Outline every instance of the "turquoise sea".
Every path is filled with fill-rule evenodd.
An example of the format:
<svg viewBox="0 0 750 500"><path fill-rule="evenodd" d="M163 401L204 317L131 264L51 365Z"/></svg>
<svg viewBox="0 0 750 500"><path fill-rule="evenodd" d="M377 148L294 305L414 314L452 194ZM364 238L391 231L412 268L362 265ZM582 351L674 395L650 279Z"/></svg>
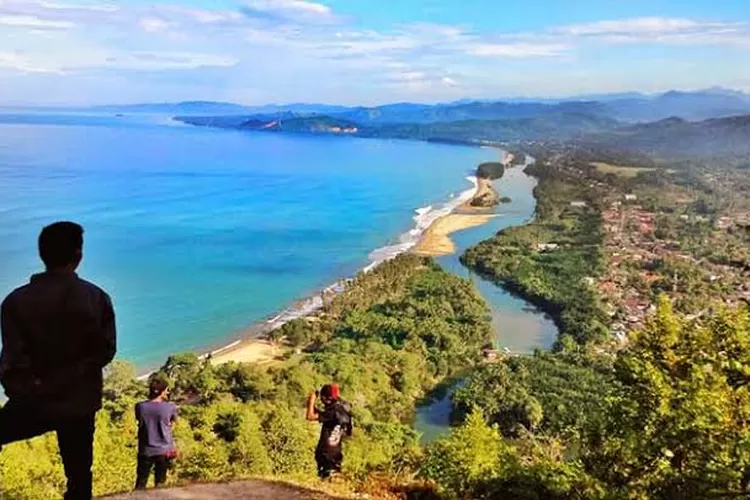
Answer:
<svg viewBox="0 0 750 500"><path fill-rule="evenodd" d="M389 254L415 237L414 229L473 185L466 179L480 162L497 158L498 151L415 142L234 132L181 126L164 117L122 117L91 115L0 115L0 271L0 294L4 295L41 268L36 255L36 237L41 226L59 219L77 220L86 227L85 259L80 274L107 289L115 301L119 331L119 355L143 369L158 365L171 353L189 350L203 351L232 342L243 328L274 316L295 302ZM534 210L528 186L526 195L506 220L459 234L459 242L496 231L500 225L524 222ZM522 306L503 294L511 312Z"/></svg>

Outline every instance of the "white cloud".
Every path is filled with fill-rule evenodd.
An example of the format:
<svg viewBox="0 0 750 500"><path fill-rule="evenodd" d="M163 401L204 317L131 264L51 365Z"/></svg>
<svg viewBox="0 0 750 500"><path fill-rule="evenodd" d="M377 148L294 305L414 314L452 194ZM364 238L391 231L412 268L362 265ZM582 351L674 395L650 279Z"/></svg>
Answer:
<svg viewBox="0 0 750 500"><path fill-rule="evenodd" d="M46 1L37 2L43 8L54 10L72 10L98 12L115 12L119 10L117 6L109 4L71 4Z"/></svg>
<svg viewBox="0 0 750 500"><path fill-rule="evenodd" d="M44 19L34 15L16 14L2 14L0 17L0 25L8 27L20 28L43 29L61 30L68 29L75 27L74 23L69 21Z"/></svg>
<svg viewBox="0 0 750 500"><path fill-rule="evenodd" d="M0 0L0 32L11 34L3 39L0 66L6 70L27 73L52 72L65 73L65 81L84 83L100 78L142 86L168 84L184 89L251 89L258 95L318 98L316 92L364 96L384 99L476 93L481 87L497 93L499 84L518 85L525 92L525 76L519 74L499 80L508 64L528 66L527 60L541 59L549 61L575 54L574 64L586 64L588 52L575 50L599 44L616 58L619 43L668 44L674 46L750 46L748 24L676 18L645 17L576 24L529 33L478 32L470 26L429 23L398 24L371 30L340 15L334 8L312 0L238 0L244 8L205 7L188 7L186 0L171 2L133 2L109 0L110 5L88 0ZM546 65L540 63L529 70L536 75L547 74ZM504 61L504 65L486 65L493 58ZM594 80L600 83L606 78L598 75ZM103 85L101 93L113 93Z"/></svg>
<svg viewBox="0 0 750 500"><path fill-rule="evenodd" d="M359 32L338 33L336 37L329 41L329 37L324 37L315 45L315 49L319 50L322 56L345 56L370 55L382 52L397 51L404 51L417 48L420 44L419 40L411 36L403 34L391 35L383 34L371 31Z"/></svg>
<svg viewBox="0 0 750 500"><path fill-rule="evenodd" d="M455 79L446 76L441 79L442 83L449 87L456 87L460 86L459 81L458 83Z"/></svg>
<svg viewBox="0 0 750 500"><path fill-rule="evenodd" d="M11 52L0 52L0 67L28 73L54 73L71 75L90 70L146 71L192 70L204 68L225 68L237 65L240 59L229 56L207 53L152 51L123 52L81 48L74 50L62 50L56 54L45 53L23 54Z"/></svg>
<svg viewBox="0 0 750 500"><path fill-rule="evenodd" d="M750 33L747 23L703 21L681 18L645 17L616 20L605 20L596 22L566 26L551 30L556 34L566 36L588 38L596 38L603 41L618 43L644 43L649 42L656 43L690 45L710 45L714 44L737 45L750 45Z"/></svg>
<svg viewBox="0 0 750 500"><path fill-rule="evenodd" d="M567 26L553 30L557 32L577 36L623 35L659 34L679 32L701 26L698 22L686 19L673 19L653 17L638 18L619 20L607 20L590 23Z"/></svg>
<svg viewBox="0 0 750 500"><path fill-rule="evenodd" d="M519 42L511 42L507 43L478 43L467 46L467 52L471 55L482 57L517 58L548 57L560 56L570 48L567 45L559 43L541 43Z"/></svg>
<svg viewBox="0 0 750 500"><path fill-rule="evenodd" d="M0 52L0 69L8 69L26 73L58 73L58 71L41 67L34 64L26 58L18 54L10 52Z"/></svg>
<svg viewBox="0 0 750 500"><path fill-rule="evenodd" d="M147 17L139 20L138 23L139 27L144 31L151 33L163 32L171 28L173 24L160 18L154 17Z"/></svg>
<svg viewBox="0 0 750 500"><path fill-rule="evenodd" d="M326 5L306 0L253 0L246 2L242 12L252 18L271 19L296 22L330 22L336 19L332 9Z"/></svg>
<svg viewBox="0 0 750 500"><path fill-rule="evenodd" d="M207 25L221 23L237 22L243 20L244 16L239 11L231 10L213 10L192 8L175 5L168 5L160 4L153 7L158 12L165 17L177 17L184 20L196 22L202 25Z"/></svg>
<svg viewBox="0 0 750 500"><path fill-rule="evenodd" d="M94 61L91 65L95 67L102 67L132 70L185 70L210 67L229 67L234 66L240 61L233 57L213 54L176 52L133 52L110 55L103 61Z"/></svg>

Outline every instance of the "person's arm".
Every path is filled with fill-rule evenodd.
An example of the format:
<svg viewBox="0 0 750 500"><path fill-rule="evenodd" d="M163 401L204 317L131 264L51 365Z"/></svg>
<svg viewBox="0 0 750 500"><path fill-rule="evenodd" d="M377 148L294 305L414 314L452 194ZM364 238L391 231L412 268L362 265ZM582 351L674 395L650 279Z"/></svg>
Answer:
<svg viewBox="0 0 750 500"><path fill-rule="evenodd" d="M311 392L308 396L307 403L306 419L309 421L318 421L320 415L315 405L316 403L317 394L315 392Z"/></svg>
<svg viewBox="0 0 750 500"><path fill-rule="evenodd" d="M99 361L102 368L111 362L115 356L116 352L116 326L114 310L111 299L107 294L104 294L103 301L102 326L102 335L103 347Z"/></svg>
<svg viewBox="0 0 750 500"><path fill-rule="evenodd" d="M15 371L22 370L30 368L31 363L29 358L25 351L24 341L16 313L10 297L5 299L0 307L0 329L2 332L2 351L0 354L0 380L5 384L7 375Z"/></svg>
<svg viewBox="0 0 750 500"><path fill-rule="evenodd" d="M102 293L100 316L100 323L94 345L92 345L84 364L94 369L99 370L103 368L111 362L116 353L116 335L115 314L110 297L106 293Z"/></svg>

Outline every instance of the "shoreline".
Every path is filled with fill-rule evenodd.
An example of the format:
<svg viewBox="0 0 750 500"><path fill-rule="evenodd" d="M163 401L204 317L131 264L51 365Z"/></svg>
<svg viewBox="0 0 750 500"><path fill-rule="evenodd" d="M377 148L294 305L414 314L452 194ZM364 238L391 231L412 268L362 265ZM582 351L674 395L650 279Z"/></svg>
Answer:
<svg viewBox="0 0 750 500"><path fill-rule="evenodd" d="M491 181L469 176L465 178L474 185L446 202L416 209L413 219L415 224L413 228L400 235L398 243L384 246L373 250L368 256L370 263L359 272L370 272L381 264L407 252L433 257L453 253L456 249L449 235L455 232L488 223L496 215L487 213L487 209L482 209L485 213L465 214L458 211L464 212L464 206L468 206L474 198L485 192L482 186L482 181L486 180L491 188ZM314 293L298 300L282 310L243 329L232 336L232 341L204 351L199 355L200 360L210 358L212 363L244 362L265 363L279 359L287 350L281 346L273 346L267 339L268 334L293 320L314 316L323 306L321 295L336 294L343 292L347 283L354 277L345 277ZM156 367L140 377L145 378L159 368Z"/></svg>
<svg viewBox="0 0 750 500"><path fill-rule="evenodd" d="M456 252L456 245L450 237L452 233L483 225L498 216L494 214L473 214L451 213L436 220L424 233L420 241L411 251L417 255L429 257L438 257L450 255Z"/></svg>

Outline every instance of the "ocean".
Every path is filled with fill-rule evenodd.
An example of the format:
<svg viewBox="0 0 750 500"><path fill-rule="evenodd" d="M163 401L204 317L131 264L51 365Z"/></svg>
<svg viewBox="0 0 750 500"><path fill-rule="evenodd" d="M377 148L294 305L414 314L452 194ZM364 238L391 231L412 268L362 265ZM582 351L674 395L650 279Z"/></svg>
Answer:
<svg viewBox="0 0 750 500"><path fill-rule="evenodd" d="M472 185L468 178L480 162L498 158L498 151L418 142L240 132L189 127L155 116L120 117L96 115L0 114L0 279L0 294L4 295L40 269L35 243L40 227L56 220L73 220L85 225L85 258L79 274L109 291L115 303L119 335L118 357L132 362L141 370L158 366L171 354L184 351L203 352L232 342L245 327L273 318L293 303L410 245L429 221L450 208Z"/></svg>

